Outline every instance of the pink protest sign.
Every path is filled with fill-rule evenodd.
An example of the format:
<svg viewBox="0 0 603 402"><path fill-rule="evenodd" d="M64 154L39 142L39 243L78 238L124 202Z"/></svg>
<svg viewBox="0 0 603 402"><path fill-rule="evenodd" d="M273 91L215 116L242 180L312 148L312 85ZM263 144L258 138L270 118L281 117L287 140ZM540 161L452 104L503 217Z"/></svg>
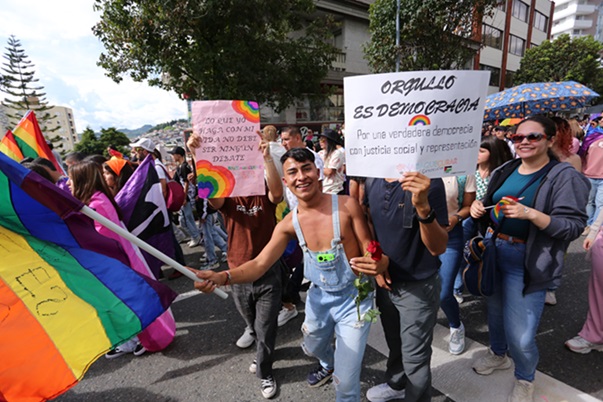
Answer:
<svg viewBox="0 0 603 402"><path fill-rule="evenodd" d="M256 132L260 129L259 105L255 102L234 100L236 101L196 101L192 103L192 117L193 131L201 137L201 146L195 150L196 170L198 193L201 198L220 198L242 196L265 195L263 156L258 146L261 138Z"/></svg>

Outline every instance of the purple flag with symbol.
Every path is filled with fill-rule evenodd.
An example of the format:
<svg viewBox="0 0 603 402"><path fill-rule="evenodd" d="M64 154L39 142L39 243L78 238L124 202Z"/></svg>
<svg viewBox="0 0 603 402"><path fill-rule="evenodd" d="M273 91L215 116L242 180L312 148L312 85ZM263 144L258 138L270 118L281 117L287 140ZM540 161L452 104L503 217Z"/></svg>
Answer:
<svg viewBox="0 0 603 402"><path fill-rule="evenodd" d="M172 258L174 258L174 247L171 230L171 220L166 206L158 176L156 172L153 158L149 155L140 165L117 195L115 199L121 210L124 223L130 232ZM141 250L148 264L157 279L160 274L160 268L163 263L143 250Z"/></svg>

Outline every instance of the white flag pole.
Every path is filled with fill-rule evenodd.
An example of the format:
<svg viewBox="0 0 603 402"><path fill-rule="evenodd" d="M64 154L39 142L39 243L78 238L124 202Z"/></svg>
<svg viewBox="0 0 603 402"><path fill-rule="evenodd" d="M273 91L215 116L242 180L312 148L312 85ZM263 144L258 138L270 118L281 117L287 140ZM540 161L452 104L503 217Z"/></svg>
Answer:
<svg viewBox="0 0 603 402"><path fill-rule="evenodd" d="M94 220L97 221L115 233L131 242L168 265L180 272L191 280L201 282L202 280L197 277L194 273L171 258L121 227L98 213L89 207L85 205L81 210L82 213ZM216 288L213 293L224 299L228 298L228 294L219 288Z"/></svg>

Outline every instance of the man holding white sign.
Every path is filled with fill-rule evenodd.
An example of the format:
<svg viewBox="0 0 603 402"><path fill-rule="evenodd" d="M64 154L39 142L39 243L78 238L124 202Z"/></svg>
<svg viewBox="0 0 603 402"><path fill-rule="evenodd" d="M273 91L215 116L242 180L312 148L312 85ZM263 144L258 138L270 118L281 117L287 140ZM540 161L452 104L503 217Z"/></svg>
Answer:
<svg viewBox="0 0 603 402"><path fill-rule="evenodd" d="M439 255L445 251L448 239L446 228L448 217L445 190L440 177L473 173L476 165L488 78L488 72L438 71L422 71L349 77L344 79L347 171L350 176L367 176L364 201L377 238L390 260L388 271L378 279L377 301L389 351L385 382L369 389L367 399L373 402L403 399L407 402L431 401L431 375L430 366L433 331L440 302Z"/></svg>

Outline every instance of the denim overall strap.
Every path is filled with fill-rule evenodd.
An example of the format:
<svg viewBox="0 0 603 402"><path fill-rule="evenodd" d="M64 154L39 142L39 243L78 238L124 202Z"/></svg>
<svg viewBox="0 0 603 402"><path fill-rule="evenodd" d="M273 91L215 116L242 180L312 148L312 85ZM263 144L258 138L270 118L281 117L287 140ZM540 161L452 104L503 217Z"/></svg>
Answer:
<svg viewBox="0 0 603 402"><path fill-rule="evenodd" d="M299 224L298 215L297 216L298 212L297 206L293 211L292 217L292 221L298 240L300 248L305 252L307 249L306 243L300 226Z"/></svg>
<svg viewBox="0 0 603 402"><path fill-rule="evenodd" d="M332 212L333 234L333 238L331 244L331 248L336 248L339 244L341 242L340 231L339 211L338 206L338 197L335 193L332 196Z"/></svg>

